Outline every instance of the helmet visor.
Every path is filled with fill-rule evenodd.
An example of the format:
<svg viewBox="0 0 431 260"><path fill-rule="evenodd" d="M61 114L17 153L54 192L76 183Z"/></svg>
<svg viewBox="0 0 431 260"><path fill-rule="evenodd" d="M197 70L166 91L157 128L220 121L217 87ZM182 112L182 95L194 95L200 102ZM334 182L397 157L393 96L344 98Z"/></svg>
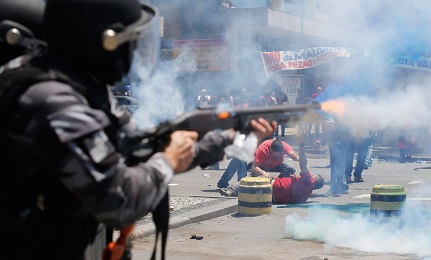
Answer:
<svg viewBox="0 0 431 260"><path fill-rule="evenodd" d="M118 35L119 44L129 42L130 46L130 57L132 62L131 71L142 80L150 78L154 72L159 58L160 50L160 24L158 10L154 7L147 4L141 4L142 10L142 14L141 19L127 27L127 28Z"/></svg>

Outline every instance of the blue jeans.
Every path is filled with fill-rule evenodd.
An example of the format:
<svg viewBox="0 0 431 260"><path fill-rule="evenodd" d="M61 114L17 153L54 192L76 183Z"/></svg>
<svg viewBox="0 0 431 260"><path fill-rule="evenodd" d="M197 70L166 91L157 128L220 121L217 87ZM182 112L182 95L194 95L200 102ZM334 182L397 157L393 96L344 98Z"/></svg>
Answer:
<svg viewBox="0 0 431 260"><path fill-rule="evenodd" d="M353 140L349 146L346 157L346 161L345 170L346 177L350 177L353 169L353 160L355 149L357 152L357 159L353 174L355 178L361 178L362 174L364 168L369 146L372 142L370 138L362 138L364 139L357 140Z"/></svg>
<svg viewBox="0 0 431 260"><path fill-rule="evenodd" d="M286 123L278 123L277 126L275 133L274 131L274 136L278 136L278 131L280 125L281 131L281 137L284 137L285 135L285 133Z"/></svg>
<svg viewBox="0 0 431 260"><path fill-rule="evenodd" d="M334 193L339 193L342 191L350 189L346 182L345 171L345 167L346 155L350 142L346 141L338 140L338 141L329 145L330 160L331 164L330 185L330 190Z"/></svg>
<svg viewBox="0 0 431 260"><path fill-rule="evenodd" d="M232 158L223 174L217 184L218 187L227 187L229 184L229 182L232 178L236 171L237 172L238 182L243 178L247 176L247 163L236 158Z"/></svg>

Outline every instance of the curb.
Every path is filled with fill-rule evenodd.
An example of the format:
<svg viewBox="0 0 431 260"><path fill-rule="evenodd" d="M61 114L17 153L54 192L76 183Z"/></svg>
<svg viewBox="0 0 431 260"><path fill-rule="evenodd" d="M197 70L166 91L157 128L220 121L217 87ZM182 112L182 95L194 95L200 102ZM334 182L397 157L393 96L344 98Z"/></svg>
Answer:
<svg viewBox="0 0 431 260"><path fill-rule="evenodd" d="M238 205L237 198L233 198L226 201L217 204L202 208L190 211L175 217L170 218L170 222L169 227L171 229L180 227L188 224L195 223L211 219L230 214L237 212ZM155 228L154 223L148 223L136 227L131 235L132 241L138 239L155 234ZM114 234L114 238L118 236L118 234Z"/></svg>

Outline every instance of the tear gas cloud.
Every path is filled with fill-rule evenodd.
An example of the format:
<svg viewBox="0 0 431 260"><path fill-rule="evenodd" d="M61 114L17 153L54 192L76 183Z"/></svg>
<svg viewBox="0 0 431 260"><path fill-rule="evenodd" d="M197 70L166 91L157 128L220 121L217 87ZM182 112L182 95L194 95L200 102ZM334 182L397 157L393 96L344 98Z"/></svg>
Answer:
<svg viewBox="0 0 431 260"><path fill-rule="evenodd" d="M340 118L342 122L353 127L366 127L377 126L383 129L392 125L415 127L429 127L431 122L431 93L428 89L431 85L431 78L426 66L416 66L416 70L399 68L397 63L398 57L414 61L423 56L430 57L431 35L429 31L431 7L428 0L375 1L361 0L350 1L327 1L335 14L350 18L350 24L344 26L351 28L363 28L364 36L357 40L349 40L347 35L338 35L341 40L333 44L354 49L356 54L351 58L343 58L342 62L335 61L323 72L315 71L325 75L316 75L329 80L321 84L326 90L316 101L341 100L344 105L344 111ZM431 257L431 225L429 225L430 213L424 214L413 209L405 210L406 214L402 216L402 224L398 221L384 223L372 222L367 214L358 213L343 215L331 210L316 207L310 210L306 219L293 214L286 217L286 231L289 236L298 239L307 239L323 241L329 248L333 246L348 247L364 251L405 254L412 254L422 257ZM274 79L277 75L265 78L258 47L243 45L241 51L234 50L237 56L251 66L249 73L238 73L218 74L212 77L205 73L191 72L195 77L185 77L187 72L176 73L175 66L190 56L184 51L175 60L161 61L155 75L150 81L141 82L131 74L131 83L134 92L143 104L135 115L143 128L171 119L180 113L196 108L195 101L200 92L200 88L221 90L228 89L236 93L242 88L261 90L268 84L274 84ZM238 24L251 24L245 21L256 17L235 16L236 21L224 19L212 7L195 10L183 0L171 2L171 15L183 15L189 19L195 19L193 26L197 32L207 30L209 26L219 26L234 22ZM281 49L277 51L313 47L338 47L336 46L316 46L309 42L293 43L292 49ZM268 2L263 1L244 0L231 2L240 8L241 1L246 4ZM232 38L228 34L217 36L227 40L229 45ZM421 193L428 190L422 187L414 192ZM200 28L197 21L207 21ZM223 85L220 85L219 77L223 77ZM192 35L187 39L199 39ZM219 1L202 1L206 3ZM292 39L285 38L286 43ZM431 193L423 196L429 198ZM212 34L207 38L215 38ZM200 14L205 10L209 12Z"/></svg>
<svg viewBox="0 0 431 260"><path fill-rule="evenodd" d="M431 113L430 92L431 80L429 66L427 59L430 55L431 35L428 28L431 18L429 14L431 8L428 1L416 0L412 1L352 1L352 8L342 8L352 13L344 13L346 17L352 15L360 28L369 28L373 34L361 43L364 53L351 58L352 62L344 63L340 66L331 68L330 72L335 80L326 86L325 94L318 97L317 101L323 102L328 100L339 99L343 101L345 108L344 112L339 118L341 122L354 128L369 128L376 125L381 131L393 126L399 129L426 129L431 126ZM399 69L404 64L399 62L400 57L414 65L414 69ZM421 61L421 57L425 62Z"/></svg>
<svg viewBox="0 0 431 260"><path fill-rule="evenodd" d="M131 84L137 84L137 88L135 88L135 95L143 104L138 110L134 112L133 116L135 120L142 129L156 125L164 121L174 118L184 112L184 107L182 95L176 82L176 75L171 73L172 69L172 63L161 63L153 76L148 80L144 82L140 82L138 78L131 78Z"/></svg>
<svg viewBox="0 0 431 260"><path fill-rule="evenodd" d="M402 56L412 60L428 53L431 41L427 26L431 19L431 7L427 0L401 1L341 1L331 5L332 13L338 16L349 17L349 28L362 28L365 36L354 46L348 35L341 35L337 44L354 49L357 55L350 58L351 62L345 63L341 66L332 66L325 72L329 80L325 86L326 99L342 98L346 103L346 112L342 118L348 124L368 122L372 124L379 123L381 128L394 124L422 127L428 127L430 123L429 91L425 91L430 84L428 72L411 70L403 76L395 64L398 57ZM184 71L180 73L176 72L174 64L183 64L179 62L190 57L185 51L174 60L160 62L156 75L149 83L136 81L131 84L143 104L139 117L144 127L148 124L153 125L172 118L179 113L196 108L195 100L201 88L222 90L227 89L236 92L245 87L258 90L269 84L274 84L274 76L265 78L258 48L243 46L241 52L236 53L252 67L249 74L239 73L231 73L223 77L223 86L219 84L220 73L212 78L204 73L194 73L195 77L188 77L184 82ZM206 30L211 26L227 26L231 23L247 24L246 20L254 17L242 17L238 15L234 17L235 21L224 19L221 11L216 11L214 3L208 3L208 7L195 10L189 5L185 8L180 9L184 12L196 13L196 19L190 21L197 32ZM248 7L254 2L258 6L261 1L230 1L239 8L246 2ZM319 47L303 41L302 45L295 45L295 48ZM182 6L187 5L182 0L170 6ZM229 34L218 36L231 42ZM171 10L170 15L180 15L179 11ZM211 21L198 25L199 20ZM207 38L215 38L210 34ZM253 86L248 85L252 80Z"/></svg>
<svg viewBox="0 0 431 260"><path fill-rule="evenodd" d="M431 249L429 246L431 243L431 227L428 222L431 216L431 211L417 205L414 199L411 200L407 199L405 206L402 210L402 214L396 217L370 216L368 207L361 210L351 210L354 212L347 212L349 210L339 211L334 208L317 205L309 209L306 217L300 217L297 213L289 214L285 219L285 229L288 237L300 240L313 240L323 242L327 251L334 247L344 247L366 252L389 254L401 254L412 255L425 259L431 259ZM413 190L408 194L408 197L419 199L424 196L429 198L431 194L424 194L424 186L419 189Z"/></svg>
<svg viewBox="0 0 431 260"><path fill-rule="evenodd" d="M379 123L382 128L395 124L429 127L430 117L430 109L427 104L430 96L426 90L430 84L428 73L409 73L404 76L400 76L393 61L400 55L413 59L428 52L431 40L428 31L431 7L427 1L351 1L338 5L332 5L333 14L350 17L350 23L358 23L349 25L353 28L364 28L373 32L370 37L364 37L357 46L351 46L340 40L339 44L348 47L365 50L367 57L358 55L346 66L331 66L325 73L337 82L330 82L325 87L325 100L338 98L346 101L346 110L342 119L348 124ZM206 83L193 78L190 82L179 82L180 75L174 70L176 61L162 61L155 75L150 82L140 82L131 76L132 85L144 107L138 111L142 126L153 125L172 118L181 113L196 107L194 103L200 87L209 89L212 84L220 84L209 79ZM227 88L236 93L253 79L255 89L263 88L269 82L274 82L274 76L267 78L264 75L258 48L244 46L239 58L246 61L252 68L248 74L240 73L233 73L222 79L224 86L215 86L215 89ZM221 12L211 11L205 12L207 22L203 24L201 29L230 22L220 18ZM200 10L214 10L215 4L204 2L195 3ZM238 16L230 23L245 24L245 17ZM178 16L178 10L171 10L172 14L168 12L164 16ZM246 3L242 1L231 1L240 8ZM188 53L184 52L177 59L188 58ZM310 47L310 43L302 42L303 47ZM229 41L231 37L227 34L222 37ZM347 36L340 35L341 40Z"/></svg>

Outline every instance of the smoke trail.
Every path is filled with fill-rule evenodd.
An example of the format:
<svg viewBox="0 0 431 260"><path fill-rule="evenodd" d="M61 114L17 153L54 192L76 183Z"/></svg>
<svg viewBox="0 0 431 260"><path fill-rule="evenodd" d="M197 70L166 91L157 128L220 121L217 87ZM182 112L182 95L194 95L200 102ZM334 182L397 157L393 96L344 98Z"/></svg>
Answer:
<svg viewBox="0 0 431 260"><path fill-rule="evenodd" d="M354 128L357 127L371 128L373 126L379 126L381 130L386 128L393 124L403 127L407 126L412 128L423 127L428 127L431 121L431 108L428 97L422 88L412 87L408 91L400 90L395 90L384 97L386 98L378 98L367 96L349 96L343 97L345 108L344 113L340 118L342 122Z"/></svg>
<svg viewBox="0 0 431 260"><path fill-rule="evenodd" d="M167 120L173 119L184 111L184 104L179 85L177 83L177 77L176 73L173 73L173 62L161 62L158 67L154 75L148 80L144 82L139 80L136 76L131 75L131 84L136 97L141 101L142 105L134 114L133 116L139 127L144 128L156 125Z"/></svg>

